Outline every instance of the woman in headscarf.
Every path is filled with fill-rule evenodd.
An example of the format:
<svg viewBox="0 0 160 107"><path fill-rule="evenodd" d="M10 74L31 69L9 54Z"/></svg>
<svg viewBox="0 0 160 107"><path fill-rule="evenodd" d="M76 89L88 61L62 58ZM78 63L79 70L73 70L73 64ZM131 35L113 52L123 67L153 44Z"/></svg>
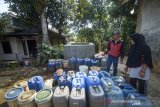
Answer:
<svg viewBox="0 0 160 107"><path fill-rule="evenodd" d="M150 69L153 68L151 53L150 47L146 44L144 36L138 33L135 33L130 36L132 45L131 46L128 56L128 59L126 65L126 70L127 72L129 67L130 69L130 73L129 75L130 79L130 83L133 87L137 88L137 82L138 80L139 88L139 93L146 95L147 95L147 83L149 79L150 75Z"/></svg>

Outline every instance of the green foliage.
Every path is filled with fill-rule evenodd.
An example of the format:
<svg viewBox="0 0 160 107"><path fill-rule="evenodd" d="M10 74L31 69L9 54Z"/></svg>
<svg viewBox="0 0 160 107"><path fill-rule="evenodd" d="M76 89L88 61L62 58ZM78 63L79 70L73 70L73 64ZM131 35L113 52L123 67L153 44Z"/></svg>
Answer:
<svg viewBox="0 0 160 107"><path fill-rule="evenodd" d="M22 21L29 25L30 26L36 26L40 28L41 28L41 26L40 15L39 15L34 7L34 0L3 0L10 4L10 7L8 7L12 10L11 11L17 14L17 18L18 18Z"/></svg>
<svg viewBox="0 0 160 107"><path fill-rule="evenodd" d="M94 34L94 30L90 28L83 28L79 30L78 35L78 39L77 37L78 41L83 42L93 42L94 44L95 40L94 36L95 38Z"/></svg>
<svg viewBox="0 0 160 107"><path fill-rule="evenodd" d="M53 46L49 43L41 43L43 44L39 44L38 47L39 54L40 58L40 63L45 64L48 62L48 59L57 59L61 58L61 55L63 51L63 45L57 46Z"/></svg>
<svg viewBox="0 0 160 107"><path fill-rule="evenodd" d="M7 14L8 13L3 13L1 14L0 15L0 34L1 36L4 32L5 28L9 27L9 21L10 23L9 18Z"/></svg>

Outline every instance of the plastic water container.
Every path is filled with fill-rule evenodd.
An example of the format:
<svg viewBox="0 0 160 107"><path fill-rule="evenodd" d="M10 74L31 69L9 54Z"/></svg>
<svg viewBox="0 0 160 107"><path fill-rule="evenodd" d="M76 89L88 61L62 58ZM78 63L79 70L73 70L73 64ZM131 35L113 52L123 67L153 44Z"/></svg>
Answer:
<svg viewBox="0 0 160 107"><path fill-rule="evenodd" d="M125 81L123 77L119 76L114 76L110 78L114 81L114 82L116 86L118 86L123 83L125 83Z"/></svg>
<svg viewBox="0 0 160 107"><path fill-rule="evenodd" d="M123 103L119 101L124 101L123 93L121 89L119 87L115 86L114 86L107 92L105 92L106 99L105 103L106 101L106 107L124 107L124 103Z"/></svg>
<svg viewBox="0 0 160 107"><path fill-rule="evenodd" d="M91 62L91 66L99 66L99 61L95 59L92 59Z"/></svg>
<svg viewBox="0 0 160 107"><path fill-rule="evenodd" d="M84 60L80 58L77 58L76 66L76 70L79 70L79 66L84 64Z"/></svg>
<svg viewBox="0 0 160 107"><path fill-rule="evenodd" d="M61 76L65 76L66 75L65 71L62 70L64 69L61 69L57 70L54 74L54 80L58 81L59 77ZM62 73L59 73L60 72Z"/></svg>
<svg viewBox="0 0 160 107"><path fill-rule="evenodd" d="M101 59L101 67L104 67L105 68L107 64L107 62L106 58L102 58L104 59Z"/></svg>
<svg viewBox="0 0 160 107"><path fill-rule="evenodd" d="M30 90L36 90L37 92L44 88L44 84L43 77L39 76L34 76L36 77L32 77L32 78L28 80L28 86Z"/></svg>
<svg viewBox="0 0 160 107"><path fill-rule="evenodd" d="M64 68L69 68L69 60L62 60L63 69Z"/></svg>
<svg viewBox="0 0 160 107"><path fill-rule="evenodd" d="M90 70L88 73L88 76L96 76L100 78L99 72L97 71Z"/></svg>
<svg viewBox="0 0 160 107"><path fill-rule="evenodd" d="M70 76L72 79L76 77L76 75L74 71L68 71L67 76Z"/></svg>
<svg viewBox="0 0 160 107"><path fill-rule="evenodd" d="M59 87L64 86L68 86L71 91L72 85L72 78L69 76L60 76L58 82L58 86L61 86Z"/></svg>
<svg viewBox="0 0 160 107"><path fill-rule="evenodd" d="M87 58L85 58L84 61L84 65L88 66L89 68L91 65L91 59Z"/></svg>
<svg viewBox="0 0 160 107"><path fill-rule="evenodd" d="M22 93L24 92L23 88L19 88L21 87L17 88L13 88L5 93L5 98L7 102L9 107L20 107L20 106L17 101L18 100L18 96Z"/></svg>
<svg viewBox="0 0 160 107"><path fill-rule="evenodd" d="M69 58L69 65L72 70L76 69L76 62L77 62L76 58L72 57L73 58Z"/></svg>
<svg viewBox="0 0 160 107"><path fill-rule="evenodd" d="M71 94L69 99L69 103L70 107L86 107L86 102L85 89L83 88L79 89L81 88L76 89L78 88L73 88L71 92Z"/></svg>
<svg viewBox="0 0 160 107"><path fill-rule="evenodd" d="M68 106L69 100L68 102L69 97L69 93L70 95L68 86L63 86L59 87L59 85L55 90L53 96L53 101L54 107L68 107L69 105Z"/></svg>
<svg viewBox="0 0 160 107"><path fill-rule="evenodd" d="M85 90L85 80L82 78L74 78L72 82L72 90L75 86L75 88L81 88L79 89L84 88Z"/></svg>
<svg viewBox="0 0 160 107"><path fill-rule="evenodd" d="M96 86L97 85L93 86L90 86L89 89L89 106L92 107L105 107L105 95L103 90L101 86L100 85Z"/></svg>
<svg viewBox="0 0 160 107"><path fill-rule="evenodd" d="M134 87L129 84L122 84L118 86L122 89L124 97L128 97L126 96L130 93L136 93L137 91Z"/></svg>
<svg viewBox="0 0 160 107"><path fill-rule="evenodd" d="M84 65L80 65L82 66L79 66L79 71L82 72L88 73L88 66Z"/></svg>
<svg viewBox="0 0 160 107"><path fill-rule="evenodd" d="M34 99L35 99L36 91L34 90L29 90L21 94L18 98L18 103L20 106L21 107L37 107Z"/></svg>
<svg viewBox="0 0 160 107"><path fill-rule="evenodd" d="M144 95L137 93L132 93L128 94L128 95L126 99L127 101L128 99L128 103L125 104L125 107L154 107L150 100Z"/></svg>
<svg viewBox="0 0 160 107"><path fill-rule="evenodd" d="M107 77L103 77L102 79L101 77L102 87L105 92L108 92L114 85L114 84L113 80Z"/></svg>
<svg viewBox="0 0 160 107"><path fill-rule="evenodd" d="M54 79L47 79L45 82L45 89L51 89L53 84Z"/></svg>
<svg viewBox="0 0 160 107"><path fill-rule="evenodd" d="M109 73L105 71L99 71L100 78L107 77L111 77L110 73Z"/></svg>
<svg viewBox="0 0 160 107"><path fill-rule="evenodd" d="M23 87L24 91L30 90L29 89L27 81L23 80L20 80L16 82L13 86L13 87L18 88L19 87Z"/></svg>
<svg viewBox="0 0 160 107"><path fill-rule="evenodd" d="M88 76L86 82L87 87L89 88L89 86L97 85L101 85L101 80L96 76Z"/></svg>
<svg viewBox="0 0 160 107"><path fill-rule="evenodd" d="M76 78L86 78L87 76L85 72L77 72L76 74Z"/></svg>
<svg viewBox="0 0 160 107"><path fill-rule="evenodd" d="M53 93L51 89L44 89L40 91L36 94L35 99L35 101L37 105L37 107L52 107L53 105L52 99Z"/></svg>
<svg viewBox="0 0 160 107"><path fill-rule="evenodd" d="M56 70L61 69L62 69L62 62L60 61L55 61L55 66Z"/></svg>
<svg viewBox="0 0 160 107"><path fill-rule="evenodd" d="M54 72L55 70L56 72L55 63L54 61L56 60L49 60L48 63L48 71Z"/></svg>

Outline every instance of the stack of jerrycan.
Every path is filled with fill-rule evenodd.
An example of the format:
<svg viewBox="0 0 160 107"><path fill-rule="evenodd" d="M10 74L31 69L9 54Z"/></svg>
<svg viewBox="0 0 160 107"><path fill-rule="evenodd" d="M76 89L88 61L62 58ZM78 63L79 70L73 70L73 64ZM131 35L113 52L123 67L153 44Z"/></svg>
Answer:
<svg viewBox="0 0 160 107"><path fill-rule="evenodd" d="M71 91L72 85L72 78L69 76L60 76L58 80L58 86L61 86L59 87L64 86L68 86L68 87Z"/></svg>
<svg viewBox="0 0 160 107"><path fill-rule="evenodd" d="M107 77L111 77L110 73L109 73L105 71L99 71L99 76L100 78Z"/></svg>
<svg viewBox="0 0 160 107"><path fill-rule="evenodd" d="M69 101L70 107L86 107L86 103L85 88L85 82L83 78L74 78L72 82L72 89Z"/></svg>
<svg viewBox="0 0 160 107"><path fill-rule="evenodd" d="M114 81L114 82L116 86L118 86L123 83L125 83L125 81L123 77L119 76L114 76L110 78Z"/></svg>
<svg viewBox="0 0 160 107"><path fill-rule="evenodd" d="M55 90L53 96L53 101L54 107L69 107L68 102L69 96L70 92L69 94L69 90L68 86L58 86Z"/></svg>
<svg viewBox="0 0 160 107"><path fill-rule="evenodd" d="M105 107L105 95L103 90L101 86L102 85L91 85L93 86L89 86L89 106L92 107Z"/></svg>
<svg viewBox="0 0 160 107"><path fill-rule="evenodd" d="M124 97L128 97L126 96L131 93L136 93L137 91L134 87L129 84L125 83L121 84L118 86L122 89Z"/></svg>
<svg viewBox="0 0 160 107"><path fill-rule="evenodd" d="M84 60L80 58L77 58L76 66L76 70L80 71L79 70L79 66L84 64Z"/></svg>
<svg viewBox="0 0 160 107"><path fill-rule="evenodd" d="M76 58L72 57L73 58L69 58L69 65L72 70L76 69L76 62L77 62Z"/></svg>
<svg viewBox="0 0 160 107"><path fill-rule="evenodd" d="M124 107L124 102L123 104L124 99L122 90L118 87L116 86L112 86L114 87L109 88L109 90L105 92L106 102L106 107Z"/></svg>
<svg viewBox="0 0 160 107"><path fill-rule="evenodd" d="M36 90L37 92L44 88L44 84L43 77L39 76L34 76L36 77L32 77L32 78L28 80L28 86L30 90Z"/></svg>
<svg viewBox="0 0 160 107"><path fill-rule="evenodd" d="M88 72L88 76L96 76L100 78L99 72L97 71L91 70Z"/></svg>
<svg viewBox="0 0 160 107"><path fill-rule="evenodd" d="M102 83L102 87L105 92L108 92L111 88L112 86L113 88L114 84L113 80L107 77L102 77L104 78L101 78Z"/></svg>
<svg viewBox="0 0 160 107"><path fill-rule="evenodd" d="M153 105L146 96L138 93L132 93L128 94L128 95L126 99L127 103L126 102L125 107L155 107Z"/></svg>
<svg viewBox="0 0 160 107"><path fill-rule="evenodd" d="M48 71L54 72L55 70L56 72L55 65L55 61L54 63L55 60L54 59L50 59L48 62Z"/></svg>
<svg viewBox="0 0 160 107"><path fill-rule="evenodd" d="M105 101L106 103L106 107L123 107L124 105L124 103L119 101L123 101L124 99L122 90L118 87L114 85L114 84L113 80L107 77L102 77L104 78L101 78L103 90L104 90L105 94L106 101Z"/></svg>
<svg viewBox="0 0 160 107"><path fill-rule="evenodd" d="M91 65L91 59L87 58L85 58L84 61L84 65L88 66L89 68Z"/></svg>

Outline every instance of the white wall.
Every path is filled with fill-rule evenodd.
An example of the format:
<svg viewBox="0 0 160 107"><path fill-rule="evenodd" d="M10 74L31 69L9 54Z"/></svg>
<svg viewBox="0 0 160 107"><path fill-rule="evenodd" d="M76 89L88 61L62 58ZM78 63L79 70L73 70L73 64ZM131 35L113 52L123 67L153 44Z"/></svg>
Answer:
<svg viewBox="0 0 160 107"><path fill-rule="evenodd" d="M142 9L142 18L141 33L145 35L146 41L150 47L152 52L153 61L155 66L155 69L160 70L160 53L159 55L160 51L160 0L143 0ZM156 64L159 63L158 65Z"/></svg>

